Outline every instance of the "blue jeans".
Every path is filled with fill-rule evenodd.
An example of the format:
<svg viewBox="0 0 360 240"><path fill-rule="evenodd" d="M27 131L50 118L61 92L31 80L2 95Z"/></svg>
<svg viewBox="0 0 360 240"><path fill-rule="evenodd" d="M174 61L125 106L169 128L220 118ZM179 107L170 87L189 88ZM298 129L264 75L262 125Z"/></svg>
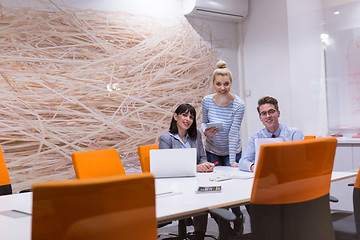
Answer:
<svg viewBox="0 0 360 240"><path fill-rule="evenodd" d="M218 162L218 166L230 166L229 157L229 155L224 156L220 156L206 151L207 161L213 163L217 161ZM242 153L242 151L240 151L240 152L236 154L236 159L234 160L238 163L241 157Z"/></svg>

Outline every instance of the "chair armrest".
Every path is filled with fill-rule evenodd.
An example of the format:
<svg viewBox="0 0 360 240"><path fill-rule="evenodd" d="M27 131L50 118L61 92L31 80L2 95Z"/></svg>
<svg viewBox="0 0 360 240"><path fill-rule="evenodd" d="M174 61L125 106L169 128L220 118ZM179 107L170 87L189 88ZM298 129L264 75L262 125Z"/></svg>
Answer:
<svg viewBox="0 0 360 240"><path fill-rule="evenodd" d="M30 189L24 189L18 192L21 193L32 192L32 190Z"/></svg>
<svg viewBox="0 0 360 240"><path fill-rule="evenodd" d="M329 201L332 202L338 202L339 200L335 197L330 195L329 197Z"/></svg>
<svg viewBox="0 0 360 240"><path fill-rule="evenodd" d="M237 217L236 216L235 214L227 209L222 208L219 208L215 209L209 210L209 212L212 216L213 217L218 217L228 222L235 221Z"/></svg>
<svg viewBox="0 0 360 240"><path fill-rule="evenodd" d="M335 197L330 195L329 197L329 201L332 202L338 202L339 200ZM354 186L354 183L349 183L348 186Z"/></svg>

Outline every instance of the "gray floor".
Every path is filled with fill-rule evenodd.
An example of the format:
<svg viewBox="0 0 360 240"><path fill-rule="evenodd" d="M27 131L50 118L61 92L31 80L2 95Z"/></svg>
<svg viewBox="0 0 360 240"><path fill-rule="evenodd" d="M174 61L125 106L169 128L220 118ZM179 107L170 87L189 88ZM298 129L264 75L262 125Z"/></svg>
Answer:
<svg viewBox="0 0 360 240"><path fill-rule="evenodd" d="M210 217L209 216L207 230L206 234L208 235L212 235L216 237L218 236L218 227L215 221ZM165 233L172 233L176 234L177 232L177 221L173 221L173 223L158 229L158 234ZM244 232L245 234L251 232L250 224L250 220L246 210L244 207L241 207L241 211L242 211L245 218L244 228L245 226ZM190 227L187 227L188 232L192 232L194 231L192 226L188 226ZM165 235L161 235L159 239L163 239L167 237ZM205 237L205 240L209 240L214 239L209 237Z"/></svg>

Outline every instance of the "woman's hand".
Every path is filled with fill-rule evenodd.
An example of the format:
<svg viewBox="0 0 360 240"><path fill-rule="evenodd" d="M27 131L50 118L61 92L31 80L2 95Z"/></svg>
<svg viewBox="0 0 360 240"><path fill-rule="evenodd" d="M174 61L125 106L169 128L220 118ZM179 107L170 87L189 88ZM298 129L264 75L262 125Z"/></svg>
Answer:
<svg viewBox="0 0 360 240"><path fill-rule="evenodd" d="M206 163L198 164L197 165L197 172L212 172L215 166L214 164L209 162L204 162Z"/></svg>
<svg viewBox="0 0 360 240"><path fill-rule="evenodd" d="M238 163L234 162L229 164L232 166L230 167L238 167Z"/></svg>
<svg viewBox="0 0 360 240"><path fill-rule="evenodd" d="M211 128L206 128L204 132L204 135L208 137L212 137L213 136L218 132L219 132L219 129L215 127L209 127Z"/></svg>

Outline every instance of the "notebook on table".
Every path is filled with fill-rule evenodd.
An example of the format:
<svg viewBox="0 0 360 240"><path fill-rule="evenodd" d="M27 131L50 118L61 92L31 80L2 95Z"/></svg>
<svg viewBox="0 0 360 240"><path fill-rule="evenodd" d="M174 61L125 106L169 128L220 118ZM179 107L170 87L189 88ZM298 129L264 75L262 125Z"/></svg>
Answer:
<svg viewBox="0 0 360 240"><path fill-rule="evenodd" d="M191 177L196 176L196 171L197 153L196 148L181 148L177 149L156 149L150 150L150 173L154 174L155 178L178 177Z"/></svg>

